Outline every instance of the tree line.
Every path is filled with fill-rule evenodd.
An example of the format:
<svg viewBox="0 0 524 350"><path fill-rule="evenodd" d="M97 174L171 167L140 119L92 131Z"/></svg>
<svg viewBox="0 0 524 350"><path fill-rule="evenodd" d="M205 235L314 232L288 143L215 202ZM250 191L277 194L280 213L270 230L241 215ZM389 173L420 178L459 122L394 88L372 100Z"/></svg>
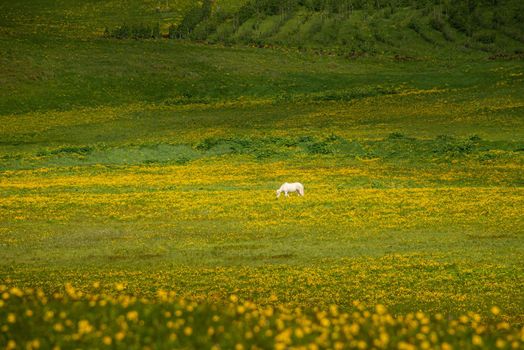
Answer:
<svg viewBox="0 0 524 350"><path fill-rule="evenodd" d="M506 25L524 22L524 2L517 0L247 0L235 13L227 13L221 10L220 6L214 5L214 0L203 0L190 9L184 16L181 22L170 26L168 33L163 35L172 38L204 39L206 34L212 33L220 24L226 21L231 21L237 28L250 19L261 19L265 17L279 15L285 20L301 9L310 12L320 12L332 16L349 17L353 11L364 10L371 12L385 10L392 13L399 9L406 8L421 9L431 16L430 23L434 29L445 32L444 28L446 22L457 30L471 36L476 28L482 27L475 20L474 14L477 9L490 7L494 14L491 20L493 29ZM125 24L112 30L106 29L105 36L116 38L131 38L140 39L161 37L159 24L149 25L136 25L130 26ZM522 39L522 33L513 31L508 34L519 40ZM195 29L200 26L205 27L203 38L201 34L195 35Z"/></svg>

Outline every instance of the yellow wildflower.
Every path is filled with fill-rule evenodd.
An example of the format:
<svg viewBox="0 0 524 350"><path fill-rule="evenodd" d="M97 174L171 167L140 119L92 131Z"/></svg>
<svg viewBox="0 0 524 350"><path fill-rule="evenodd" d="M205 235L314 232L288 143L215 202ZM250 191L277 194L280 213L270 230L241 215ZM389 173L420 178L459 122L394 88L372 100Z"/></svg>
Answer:
<svg viewBox="0 0 524 350"><path fill-rule="evenodd" d="M112 339L111 337L106 335L107 336L104 336L102 340L105 345L111 345L112 343Z"/></svg>
<svg viewBox="0 0 524 350"><path fill-rule="evenodd" d="M495 306L493 306L490 311L491 311L492 314L496 316L500 314L500 310L501 311L499 307Z"/></svg>

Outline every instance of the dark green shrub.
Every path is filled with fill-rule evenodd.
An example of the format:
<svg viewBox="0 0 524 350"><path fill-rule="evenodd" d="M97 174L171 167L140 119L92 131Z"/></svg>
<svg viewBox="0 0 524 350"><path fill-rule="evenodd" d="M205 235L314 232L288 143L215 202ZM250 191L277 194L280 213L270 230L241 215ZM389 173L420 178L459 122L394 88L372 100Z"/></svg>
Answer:
<svg viewBox="0 0 524 350"><path fill-rule="evenodd" d="M402 139L406 138L404 134L400 132L393 132L388 135L388 139L391 140L395 140Z"/></svg>
<svg viewBox="0 0 524 350"><path fill-rule="evenodd" d="M445 135L441 135L436 138L435 146L432 153L449 155L454 156L458 156L467 154L471 152L475 149L475 142L470 139L461 140L457 140L452 137Z"/></svg>
<svg viewBox="0 0 524 350"><path fill-rule="evenodd" d="M491 44L495 42L496 38L495 34L494 33L484 32L474 33L473 39L481 43L486 44Z"/></svg>
<svg viewBox="0 0 524 350"><path fill-rule="evenodd" d="M192 33L199 23L206 19L211 15L212 1L210 0L203 0L201 7L194 7L186 13L186 14L179 25L171 30L170 31L170 37L179 38L187 38Z"/></svg>
<svg viewBox="0 0 524 350"><path fill-rule="evenodd" d="M420 33L421 31L419 23L416 20L412 19L411 19L407 26L410 30L411 29L417 33Z"/></svg>
<svg viewBox="0 0 524 350"><path fill-rule="evenodd" d="M119 39L125 39L130 37L131 35L131 28L125 24L121 25L123 26L118 27L111 33L111 37Z"/></svg>
<svg viewBox="0 0 524 350"><path fill-rule="evenodd" d="M206 138L195 146L196 149L200 151L207 151L214 147L215 146L220 142L220 140L215 138Z"/></svg>
<svg viewBox="0 0 524 350"><path fill-rule="evenodd" d="M175 164L182 165L184 165L190 162L192 160L189 157L185 156L181 156L174 160Z"/></svg>
<svg viewBox="0 0 524 350"><path fill-rule="evenodd" d="M472 14L474 10L475 5L467 4L463 2L460 2L448 8L449 22L453 28L454 28L458 31L463 33L471 37L473 31L472 18Z"/></svg>
<svg viewBox="0 0 524 350"><path fill-rule="evenodd" d="M171 39L175 39L177 36L177 26L173 24L171 24L168 28L168 37Z"/></svg>
<svg viewBox="0 0 524 350"><path fill-rule="evenodd" d="M307 145L307 152L311 154L329 154L333 153L333 150L329 142L325 141L321 141L317 142L314 142Z"/></svg>
<svg viewBox="0 0 524 350"><path fill-rule="evenodd" d="M90 153L94 150L94 148L89 146L64 146L66 147L62 147L55 149L48 150L50 149L38 151L36 155L40 157L44 156L55 155L71 154L80 155L86 155Z"/></svg>
<svg viewBox="0 0 524 350"><path fill-rule="evenodd" d="M445 23L440 16L438 17L434 16L430 18L429 23L432 28L438 31L442 32L444 29Z"/></svg>
<svg viewBox="0 0 524 350"><path fill-rule="evenodd" d="M482 138L479 136L475 134L473 136L472 134L469 138L469 140L473 142L477 142L482 141Z"/></svg>
<svg viewBox="0 0 524 350"><path fill-rule="evenodd" d="M313 142L314 140L315 139L311 136L308 135L304 136L300 136L298 140L301 143Z"/></svg>
<svg viewBox="0 0 524 350"><path fill-rule="evenodd" d="M124 24L111 31L108 27L104 32L104 37L108 38L125 39L131 38L136 39L144 39L159 38L161 37L160 28L160 24L156 23L155 25L137 24L131 25Z"/></svg>
<svg viewBox="0 0 524 350"><path fill-rule="evenodd" d="M160 25L160 23L155 23L157 24L153 26L152 31L152 38L159 39L157 38L161 38Z"/></svg>
<svg viewBox="0 0 524 350"><path fill-rule="evenodd" d="M152 38L152 30L150 26L148 25L141 24L139 25L134 25L131 29L131 37L135 39L147 39Z"/></svg>

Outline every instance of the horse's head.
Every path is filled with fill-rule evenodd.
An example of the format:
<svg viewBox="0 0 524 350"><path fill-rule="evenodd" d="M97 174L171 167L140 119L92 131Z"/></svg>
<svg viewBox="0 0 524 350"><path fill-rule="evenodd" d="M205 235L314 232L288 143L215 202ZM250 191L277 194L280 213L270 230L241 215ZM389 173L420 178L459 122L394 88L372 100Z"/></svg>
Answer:
<svg viewBox="0 0 524 350"><path fill-rule="evenodd" d="M280 190L276 190L276 198L278 199L282 191L279 189Z"/></svg>

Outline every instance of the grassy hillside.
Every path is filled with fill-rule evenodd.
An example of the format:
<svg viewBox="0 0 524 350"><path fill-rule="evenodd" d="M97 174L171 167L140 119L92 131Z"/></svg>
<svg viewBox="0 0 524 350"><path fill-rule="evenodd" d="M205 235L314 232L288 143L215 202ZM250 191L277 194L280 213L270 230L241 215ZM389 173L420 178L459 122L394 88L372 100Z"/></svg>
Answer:
<svg viewBox="0 0 524 350"><path fill-rule="evenodd" d="M314 48L349 56L389 54L412 56L454 55L477 51L510 55L523 53L524 33L521 26L524 9L522 2L513 0L495 1L455 1L451 2L435 1L371 1L289 0L285 1L266 0L262 1L238 1L242 5L235 7L223 6L220 1L214 4L213 11L205 10L212 1L203 1L202 10L190 10L174 32L178 36L214 42L253 44L259 46L276 45L303 49Z"/></svg>
<svg viewBox="0 0 524 350"><path fill-rule="evenodd" d="M44 33L49 36L86 37L101 37L114 34L119 37L148 36L155 35L174 38L184 38L212 43L291 47L303 50L308 49L351 57L366 55L391 55L404 60L432 56L448 57L475 53L495 57L520 58L524 52L524 32L521 25L524 9L522 2L514 0L488 1L401 1L397 0L371 1L289 0L285 1L269 0L259 1L243 0L189 1L185 0L111 1L52 1L40 0L34 3L21 2L0 4L2 29L4 34L22 36ZM157 34L151 32L157 25L159 30Z"/></svg>
<svg viewBox="0 0 524 350"><path fill-rule="evenodd" d="M274 48L252 47L251 34L237 41L252 15L224 40L206 36L213 45L184 39L119 40L103 37L104 28L159 23L164 35L198 6L185 1L41 1L0 3L0 347L60 348L95 347L134 348L148 346L158 348L288 348L299 345L309 348L432 348L436 349L513 348L522 347L524 223L521 213L524 203L524 62L514 55L520 44L497 28L492 52L463 47L475 37L450 28L458 40L448 41L435 31L429 33L439 44L431 44L409 26L408 20L429 21L432 15L423 7L398 6L386 17L387 8L369 9L354 8L344 21L357 21L403 39L382 46L376 38L366 42L376 48L361 56L327 54L333 48L353 52L352 45L307 38L303 43L282 41L302 35L281 34L300 16L334 21L340 14L310 9L304 3L289 13L279 30L262 39ZM232 22L246 2L216 1L209 19L219 26ZM285 181L304 182L307 196L275 199L275 191ZM396 18L406 25L397 31L383 29ZM274 15L262 14L255 20L268 23ZM499 50L508 54L487 59ZM228 14L218 21L220 10Z"/></svg>

